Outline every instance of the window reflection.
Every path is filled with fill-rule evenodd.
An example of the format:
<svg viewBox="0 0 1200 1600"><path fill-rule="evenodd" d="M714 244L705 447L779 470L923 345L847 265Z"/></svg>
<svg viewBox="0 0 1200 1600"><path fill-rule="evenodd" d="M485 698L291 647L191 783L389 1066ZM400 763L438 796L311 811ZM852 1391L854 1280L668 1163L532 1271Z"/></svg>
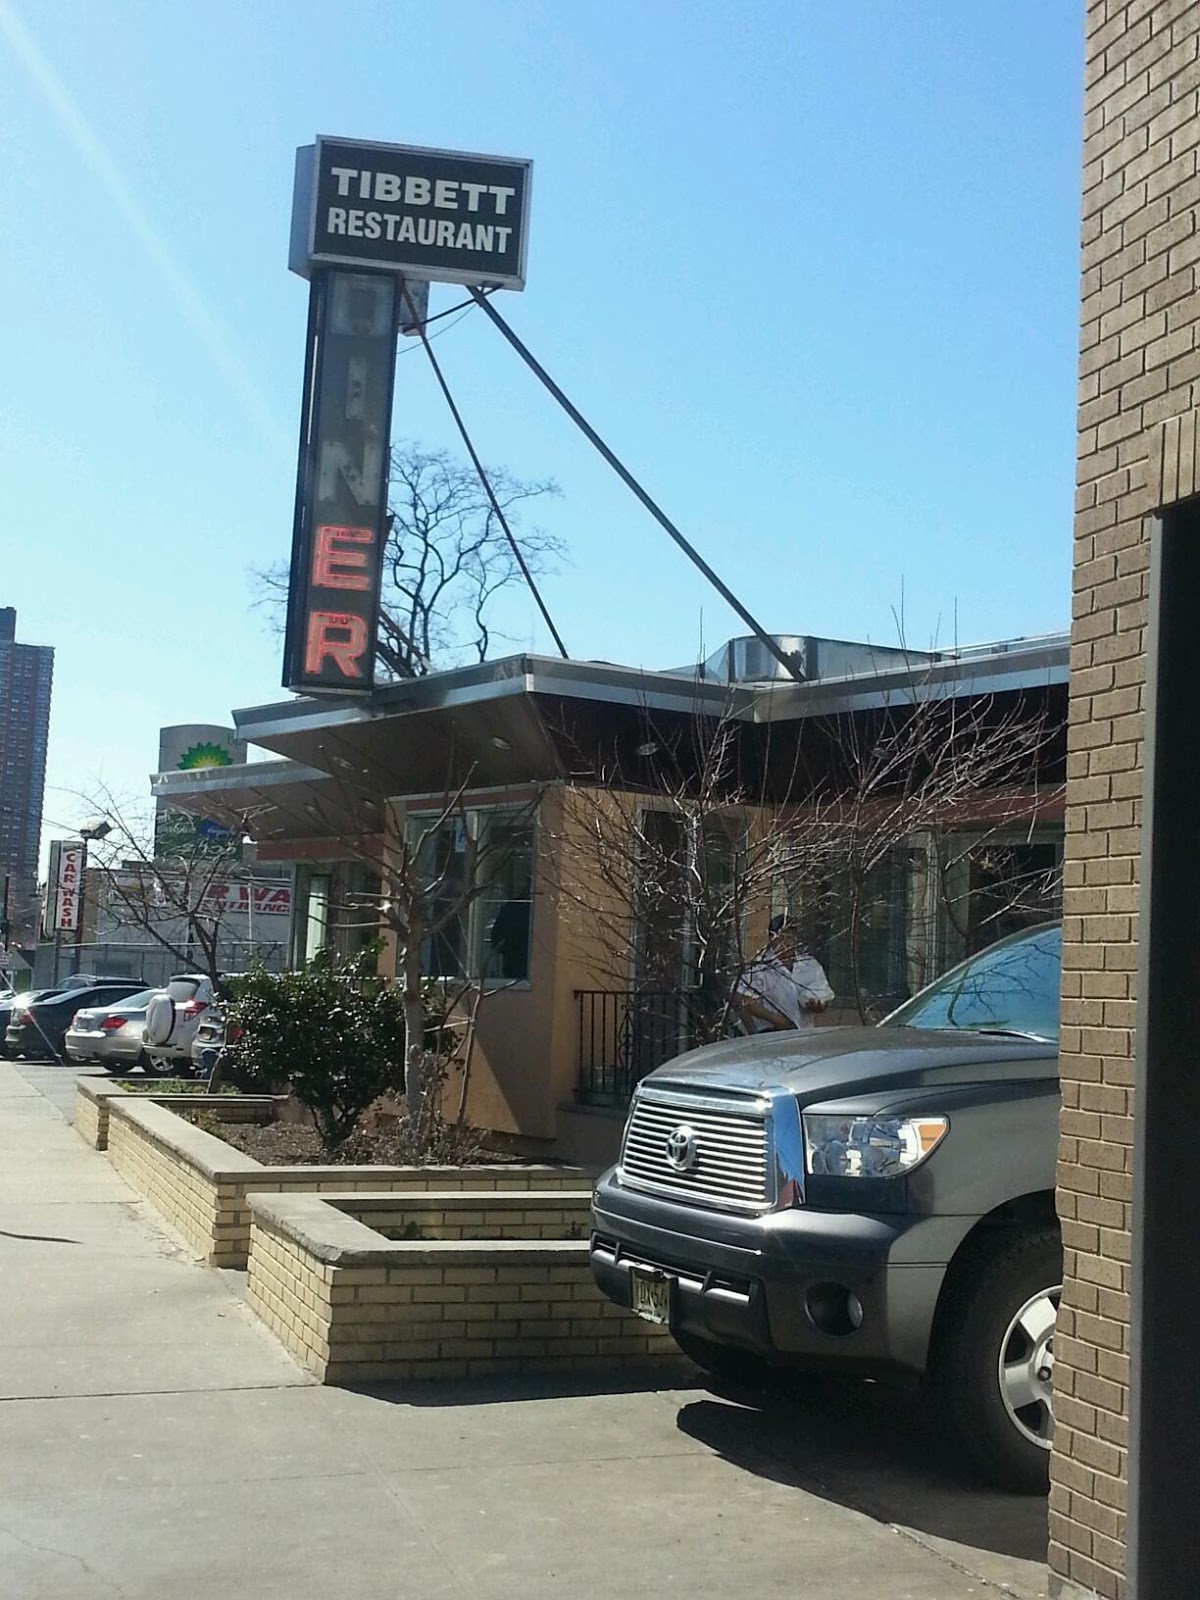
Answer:
<svg viewBox="0 0 1200 1600"><path fill-rule="evenodd" d="M984 1029L1029 1033L1051 1040L1058 1039L1061 960L1061 929L1056 925L1001 942L950 972L887 1019L889 1025L928 1029Z"/></svg>

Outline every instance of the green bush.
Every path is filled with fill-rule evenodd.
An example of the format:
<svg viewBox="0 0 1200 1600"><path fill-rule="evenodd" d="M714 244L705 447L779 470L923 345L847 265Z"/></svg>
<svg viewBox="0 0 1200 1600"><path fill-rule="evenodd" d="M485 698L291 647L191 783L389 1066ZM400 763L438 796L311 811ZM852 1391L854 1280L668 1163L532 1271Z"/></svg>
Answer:
<svg viewBox="0 0 1200 1600"><path fill-rule="evenodd" d="M326 951L319 954L305 971L274 973L259 969L236 981L231 1018L242 1030L228 1074L246 1092L276 1093L288 1086L311 1113L325 1148L333 1149L352 1133L364 1111L382 1095L403 1093L405 1027L402 995L399 988L375 974L377 951L371 947L349 961L339 961Z"/></svg>

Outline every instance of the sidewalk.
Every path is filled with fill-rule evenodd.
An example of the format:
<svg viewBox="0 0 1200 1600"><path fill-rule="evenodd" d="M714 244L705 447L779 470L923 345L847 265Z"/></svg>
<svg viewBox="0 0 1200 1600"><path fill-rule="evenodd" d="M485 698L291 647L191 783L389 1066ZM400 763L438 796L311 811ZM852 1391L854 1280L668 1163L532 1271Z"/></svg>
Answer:
<svg viewBox="0 0 1200 1600"><path fill-rule="evenodd" d="M209 1600L234 1593L248 1600L370 1600L444 1596L459 1600L592 1596L826 1596L834 1600L983 1600L1004 1593L1041 1600L1044 1505L961 1489L928 1464L877 1398L815 1415L782 1407L765 1416L695 1391L569 1392L514 1386L365 1395L315 1387L241 1305L239 1278L197 1266L97 1153L85 1148L38 1085L67 1105L60 1069L0 1066L0 1591L5 1600Z"/></svg>

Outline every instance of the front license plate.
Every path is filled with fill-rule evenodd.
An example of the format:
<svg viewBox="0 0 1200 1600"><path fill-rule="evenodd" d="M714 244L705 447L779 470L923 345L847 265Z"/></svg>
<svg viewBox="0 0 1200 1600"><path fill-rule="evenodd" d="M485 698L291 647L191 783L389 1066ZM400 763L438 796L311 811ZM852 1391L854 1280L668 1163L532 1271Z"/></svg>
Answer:
<svg viewBox="0 0 1200 1600"><path fill-rule="evenodd" d="M631 1307L636 1314L651 1322L662 1325L669 1325L671 1304L671 1280L666 1275L637 1269L631 1269Z"/></svg>

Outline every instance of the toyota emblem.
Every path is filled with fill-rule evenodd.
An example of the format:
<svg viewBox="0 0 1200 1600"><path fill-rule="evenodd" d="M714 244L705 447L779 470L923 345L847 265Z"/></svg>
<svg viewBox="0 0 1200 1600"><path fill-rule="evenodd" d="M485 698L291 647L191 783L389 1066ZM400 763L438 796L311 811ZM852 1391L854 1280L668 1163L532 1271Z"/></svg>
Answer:
<svg viewBox="0 0 1200 1600"><path fill-rule="evenodd" d="M690 1172L696 1167L698 1159L697 1137L693 1128L686 1124L681 1124L672 1130L666 1140L666 1154L668 1163L676 1172L683 1173Z"/></svg>

